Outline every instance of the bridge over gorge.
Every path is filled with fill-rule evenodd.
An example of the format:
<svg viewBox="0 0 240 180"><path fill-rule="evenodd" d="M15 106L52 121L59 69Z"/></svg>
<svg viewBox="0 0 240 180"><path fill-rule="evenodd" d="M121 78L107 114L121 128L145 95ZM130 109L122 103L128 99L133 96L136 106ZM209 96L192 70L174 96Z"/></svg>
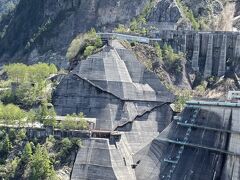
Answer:
<svg viewBox="0 0 240 180"><path fill-rule="evenodd" d="M151 44L158 43L163 46L165 43L171 45L175 51L180 52L186 53L187 57L191 62L192 67L194 71L199 72L206 78L207 78L213 75L216 76L222 76L236 64L240 61L240 32L224 32L222 31L206 32L186 31L168 30L164 30L148 34L148 37L141 36L129 34L113 33L98 33L102 38L103 40L116 39L139 42L147 44Z"/></svg>
<svg viewBox="0 0 240 180"><path fill-rule="evenodd" d="M195 179L200 177L207 180L225 179L238 180L240 176L239 170L240 166L240 103L212 101L203 101L193 100L187 102L184 110L179 116L175 116L170 124L149 144L144 147L135 154L132 154L131 147L128 147L129 140L126 137L124 130L111 138L97 137L93 137L88 141L85 142L85 147L79 151L73 170L71 179L86 179L93 177L96 172L103 173L103 177L110 179L165 179L171 179L175 180L182 179ZM95 155L101 152L101 157Z"/></svg>

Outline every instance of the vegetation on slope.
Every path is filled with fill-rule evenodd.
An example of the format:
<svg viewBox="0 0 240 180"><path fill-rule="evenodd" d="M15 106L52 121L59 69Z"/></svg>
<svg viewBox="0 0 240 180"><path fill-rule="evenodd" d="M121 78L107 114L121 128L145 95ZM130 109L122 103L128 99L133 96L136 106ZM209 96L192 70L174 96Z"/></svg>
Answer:
<svg viewBox="0 0 240 180"><path fill-rule="evenodd" d="M79 55L85 57L85 58L90 55L94 53L97 49L102 47L103 44L102 43L101 39L96 33L95 29L92 29L86 33L82 35L83 34L78 35L71 43L67 51L66 57L69 61L73 61L75 57Z"/></svg>
<svg viewBox="0 0 240 180"><path fill-rule="evenodd" d="M78 139L70 139L66 138L62 139L55 139L51 137L44 139L30 139L26 135L25 127L38 126L36 127L50 126L64 130L71 130L88 129L88 124L81 112L79 115L74 114L67 116L64 121L57 123L55 110L51 105L51 96L49 84L53 83L49 80L49 77L58 72L54 65L41 63L29 66L22 64L11 64L4 66L0 81L1 89L0 98L3 103L0 103L0 178L7 179L59 179L57 176L57 171L65 166L71 168L72 164L71 165L72 160L76 154L78 149L81 145L81 141Z"/></svg>
<svg viewBox="0 0 240 180"><path fill-rule="evenodd" d="M119 24L114 30L114 32L123 33L134 33L143 35L147 35L148 31L147 27L146 26L146 19L154 5L154 0L149 0L148 2L141 13L140 14L140 15L135 18L132 19L129 25L127 25Z"/></svg>
<svg viewBox="0 0 240 180"><path fill-rule="evenodd" d="M158 43L155 43L154 48L155 48L155 52L159 59L159 60L163 62L167 71L170 72L177 74L179 74L181 73L183 68L182 69L181 61L183 60L184 56L183 54L179 53L175 53L171 46L166 44L162 47L162 49Z"/></svg>
<svg viewBox="0 0 240 180"><path fill-rule="evenodd" d="M71 168L71 162L72 156L76 156L77 151L80 146L81 148L81 140L72 138L72 139L67 138L61 139L56 139L51 136L45 139L29 139L26 137L26 133L23 129L20 131L13 129L8 130L8 133L5 128L1 128L0 131L0 177L4 179L44 179L59 179L57 175L57 170L61 169L63 166L67 166Z"/></svg>
<svg viewBox="0 0 240 180"><path fill-rule="evenodd" d="M200 26L199 22L198 21L194 16L192 10L190 9L181 2L181 0L176 0L178 6L181 10L185 16L190 22L194 30L199 30Z"/></svg>
<svg viewBox="0 0 240 180"><path fill-rule="evenodd" d="M49 82L46 78L53 74L57 74L57 68L52 64L49 65L44 63L39 63L34 65L30 66L23 64L15 64L5 65L3 69L7 77L1 84L4 84L5 88L8 89L1 94L1 101L6 104L9 103L13 103L21 106L25 108L28 108L38 104L42 101L50 101L50 94L47 93L47 89L49 84Z"/></svg>
<svg viewBox="0 0 240 180"><path fill-rule="evenodd" d="M0 98L3 104L0 104L0 124L19 126L25 125L28 126L37 122L41 123L45 126L61 127L61 129L86 129L88 128L86 120L84 118L83 114L67 116L66 123L60 124L56 124L56 114L54 109L51 104L51 100L53 84L49 79L49 77L57 73L57 68L52 64L49 65L44 63L40 63L28 66L27 65L18 63L19 64L11 64L3 66L3 71L2 78L0 84L1 85ZM76 117L80 119L79 121L76 121Z"/></svg>

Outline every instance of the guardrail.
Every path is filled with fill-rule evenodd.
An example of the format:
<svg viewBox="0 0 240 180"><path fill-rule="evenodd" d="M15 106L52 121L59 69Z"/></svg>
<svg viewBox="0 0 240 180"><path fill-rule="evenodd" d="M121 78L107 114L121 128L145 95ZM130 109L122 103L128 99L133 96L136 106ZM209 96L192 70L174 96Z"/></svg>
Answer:
<svg viewBox="0 0 240 180"><path fill-rule="evenodd" d="M235 134L240 134L240 133L239 131L235 131L226 129L215 128L201 125L194 124L188 123L177 122L177 124L185 127L191 127L203 129L214 131L222 132L226 133Z"/></svg>
<svg viewBox="0 0 240 180"><path fill-rule="evenodd" d="M131 35L116 33L97 33L97 36L98 34L101 38L106 39L116 39L114 38L122 40L135 41L137 42L149 44L150 40L151 39L146 37L140 36Z"/></svg>
<svg viewBox="0 0 240 180"><path fill-rule="evenodd" d="M170 140L172 139L164 138L158 138L158 140L165 142L171 143L174 144L182 145L191 147L204 149L209 150L215 152L221 153L234 156L240 156L240 154L225 150L211 147L201 145L197 144L190 143L182 141Z"/></svg>
<svg viewBox="0 0 240 180"><path fill-rule="evenodd" d="M187 107L194 107L195 105L198 106L220 106L235 107L240 107L240 103L236 102L232 102L220 101L202 101L190 100L192 101L187 101L186 104Z"/></svg>

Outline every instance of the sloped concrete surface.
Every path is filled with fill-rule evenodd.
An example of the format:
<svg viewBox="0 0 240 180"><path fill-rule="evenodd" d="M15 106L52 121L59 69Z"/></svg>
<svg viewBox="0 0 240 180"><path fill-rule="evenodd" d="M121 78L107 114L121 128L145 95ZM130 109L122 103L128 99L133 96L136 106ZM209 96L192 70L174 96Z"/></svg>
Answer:
<svg viewBox="0 0 240 180"><path fill-rule="evenodd" d="M239 165L240 151L239 139L240 134L239 123L240 112L238 107L219 106L216 102L215 105L194 106L188 105L181 114L179 120L172 120L173 113L169 105L174 99L174 96L166 90L159 80L156 75L149 71L139 62L131 51L123 48L117 43L117 48L113 47L105 47L103 51L91 56L84 61L80 62L78 66L68 75L61 82L55 92L53 102L58 114L62 115L82 112L88 117L92 117L96 118L96 130L118 131L121 134L117 137L110 134L110 137L91 138L84 140L82 149L80 147L73 169L71 179L108 179L133 180L137 179L144 180L173 179L171 180L187 179L210 180L214 179L229 180L236 180L240 179Z"/></svg>
<svg viewBox="0 0 240 180"><path fill-rule="evenodd" d="M71 179L75 180L86 179L106 179L113 180L117 179L113 171L112 166L109 148L109 144L107 139L90 139L83 142L83 146L78 153L76 159L72 173L71 178Z"/></svg>
<svg viewBox="0 0 240 180"><path fill-rule="evenodd" d="M59 115L63 115L82 112L88 117L92 117L96 118L96 130L117 131L121 133L120 139L107 139L103 138L99 139L93 138L84 140L83 146L78 152L72 173L71 179L126 179L133 180L137 179L135 172L134 155L147 145L171 122L172 112L169 104L174 101L174 95L168 92L154 73L149 71L139 62L131 51L123 48L118 42L113 41L112 46L105 47L103 51L93 55L85 60L80 62L78 66L61 81L54 94L53 102L56 110Z"/></svg>
<svg viewBox="0 0 240 180"><path fill-rule="evenodd" d="M236 180L240 178L239 167L239 155L231 155L218 152L207 148L214 148L234 153L239 153L239 134L231 134L222 132L203 129L193 128L189 132L189 128L178 124L177 121L173 121L166 129L162 131L158 137L134 156L134 161L142 161L136 168L136 175L137 179L171 179L175 180L182 179L195 179L206 180L217 179L228 180L232 179ZM195 119L194 123L202 126L211 127L222 129L233 129L239 126L239 109L222 107L201 107ZM181 115L183 124L184 123L192 122L195 109L187 107ZM205 148L184 145L184 142L202 146ZM171 143L165 140L167 139L176 141L178 143ZM183 142L183 144L179 144L179 142Z"/></svg>
<svg viewBox="0 0 240 180"><path fill-rule="evenodd" d="M131 51L126 49L116 49L113 47L106 47L103 51L91 56L84 61L81 61L77 67L68 75L64 78L58 86L54 94L53 103L58 114L63 115L82 112L88 117L92 117L97 118L96 128L103 130L113 130L120 126L121 126L128 122L132 122L135 118L153 110L154 108L159 107L164 103L171 103L174 99L174 95L168 92L168 90L163 86L158 78L154 73L149 71L139 62Z"/></svg>

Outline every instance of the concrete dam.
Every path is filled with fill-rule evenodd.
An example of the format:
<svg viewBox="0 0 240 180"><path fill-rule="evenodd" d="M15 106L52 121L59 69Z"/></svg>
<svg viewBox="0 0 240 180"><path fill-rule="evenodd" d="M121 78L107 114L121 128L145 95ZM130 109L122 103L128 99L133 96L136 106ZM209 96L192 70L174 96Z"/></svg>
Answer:
<svg viewBox="0 0 240 180"><path fill-rule="evenodd" d="M154 180L165 179L182 180L236 180L240 179L240 148L239 141L240 131L239 127L240 103L189 101L181 115L176 117L170 106L176 97L167 90L156 75L141 64L132 51L124 48L117 40L113 40L110 46L105 46L102 51L90 56L85 60L81 61L69 74L64 77L54 92L53 103L58 115L63 115L82 112L88 117L96 118L96 127L94 135L83 140L83 145L78 152L71 175L72 180L86 179L115 180L143 180L147 179ZM156 39L160 42L164 40ZM227 43L229 39L225 39Z"/></svg>
<svg viewBox="0 0 240 180"><path fill-rule="evenodd" d="M152 32L148 34L148 37L144 37L124 34L114 33L97 33L104 39L109 39L116 38L121 40L125 40L132 41L149 44L159 43L162 47L166 44L171 45L173 49L177 52L181 52L185 54L187 58L191 65L192 69L196 72L200 73L205 78L212 76L223 76L227 72L234 69L235 65L240 62L240 32L203 32L189 31L163 30L158 32Z"/></svg>
<svg viewBox="0 0 240 180"><path fill-rule="evenodd" d="M211 76L223 76L226 72L230 70L234 70L235 65L240 62L240 32L206 32L184 31L162 31L151 35L156 38L161 38L160 45L166 43L171 45L175 51L186 53L188 59L191 63L193 70L202 74L205 79Z"/></svg>

